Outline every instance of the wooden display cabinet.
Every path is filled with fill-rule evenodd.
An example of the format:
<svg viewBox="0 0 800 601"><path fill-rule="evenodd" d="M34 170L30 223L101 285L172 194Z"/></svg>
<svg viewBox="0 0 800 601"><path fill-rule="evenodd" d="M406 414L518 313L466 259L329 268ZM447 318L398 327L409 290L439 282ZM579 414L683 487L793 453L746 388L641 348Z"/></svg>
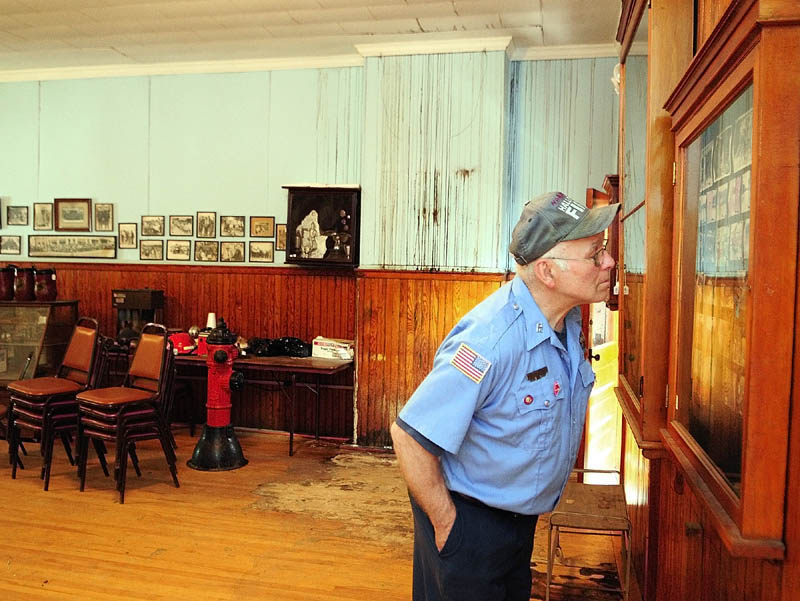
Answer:
<svg viewBox="0 0 800 601"><path fill-rule="evenodd" d="M30 378L55 374L62 360L78 317L78 300L65 301L39 302L0 301L0 386L4 390L9 382L22 378Z"/></svg>

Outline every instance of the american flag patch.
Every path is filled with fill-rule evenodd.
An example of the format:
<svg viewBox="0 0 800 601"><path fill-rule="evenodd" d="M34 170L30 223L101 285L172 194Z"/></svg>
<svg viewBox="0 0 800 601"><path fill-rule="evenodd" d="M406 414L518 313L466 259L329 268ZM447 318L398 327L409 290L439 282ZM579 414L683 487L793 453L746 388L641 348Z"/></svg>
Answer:
<svg viewBox="0 0 800 601"><path fill-rule="evenodd" d="M462 343L451 360L451 364L457 369L476 383L480 383L491 365L491 363L471 349L466 344Z"/></svg>

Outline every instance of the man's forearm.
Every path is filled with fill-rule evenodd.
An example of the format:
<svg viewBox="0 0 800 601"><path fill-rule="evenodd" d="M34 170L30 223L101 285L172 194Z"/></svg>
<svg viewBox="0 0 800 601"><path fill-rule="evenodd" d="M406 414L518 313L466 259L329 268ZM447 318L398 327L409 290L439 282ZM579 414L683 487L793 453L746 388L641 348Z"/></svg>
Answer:
<svg viewBox="0 0 800 601"><path fill-rule="evenodd" d="M445 484L438 458L426 450L406 432L395 424L392 424L391 431L395 451L403 477L411 494L417 503L429 517L436 533L436 543L439 550L444 546L456 516L456 510Z"/></svg>

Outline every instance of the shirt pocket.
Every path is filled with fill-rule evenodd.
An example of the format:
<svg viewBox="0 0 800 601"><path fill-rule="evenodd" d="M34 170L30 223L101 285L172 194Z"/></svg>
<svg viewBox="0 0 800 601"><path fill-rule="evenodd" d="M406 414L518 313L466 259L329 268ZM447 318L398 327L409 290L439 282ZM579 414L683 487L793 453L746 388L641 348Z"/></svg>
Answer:
<svg viewBox="0 0 800 601"><path fill-rule="evenodd" d="M518 444L522 447L534 450L543 450L552 446L558 413L558 404L564 399L563 389L556 379L548 378L532 383L526 383L516 392L515 399L520 422Z"/></svg>

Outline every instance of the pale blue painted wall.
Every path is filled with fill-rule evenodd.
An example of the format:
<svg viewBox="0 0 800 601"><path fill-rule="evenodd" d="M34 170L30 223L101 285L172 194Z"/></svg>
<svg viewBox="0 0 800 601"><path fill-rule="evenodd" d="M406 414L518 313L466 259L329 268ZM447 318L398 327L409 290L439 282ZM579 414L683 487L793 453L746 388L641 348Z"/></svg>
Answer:
<svg viewBox="0 0 800 601"><path fill-rule="evenodd" d="M169 215L214 211L219 215L267 215L286 222L286 192L281 186L301 183L358 184L362 186L361 266L497 271L508 267L507 240L524 201L536 194L556 188L582 199L586 186L600 187L605 174L616 172L617 99L610 82L614 59L592 59L509 63L504 52L368 58L364 67L244 73L77 80L0 84L0 192L4 206L51 202L56 197L86 197L114 204L115 222L138 222L142 214ZM23 235L33 233L32 227L5 226L2 235ZM138 261L138 250L118 250L118 261ZM276 253L276 265L283 264L283 253Z"/></svg>
<svg viewBox="0 0 800 601"><path fill-rule="evenodd" d="M623 179L623 212L626 216L640 203L645 200L646 180L645 166L646 162L647 64L647 56L629 56L626 61L625 82L625 138L623 164L625 175ZM625 253L625 272L645 274L645 211L644 206L623 221Z"/></svg>

